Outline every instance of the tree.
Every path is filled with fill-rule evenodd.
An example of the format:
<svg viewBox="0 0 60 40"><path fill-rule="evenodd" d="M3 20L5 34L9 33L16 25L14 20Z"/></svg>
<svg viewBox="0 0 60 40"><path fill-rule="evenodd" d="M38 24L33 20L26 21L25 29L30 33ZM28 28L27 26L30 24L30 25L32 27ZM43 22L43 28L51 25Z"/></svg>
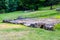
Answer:
<svg viewBox="0 0 60 40"><path fill-rule="evenodd" d="M21 5L24 10L30 10L28 9L33 10L38 9L39 3L40 0L20 0L19 5L20 7Z"/></svg>
<svg viewBox="0 0 60 40"><path fill-rule="evenodd" d="M60 0L0 0L0 10L3 9L5 9L6 12L10 12L18 10L39 10L37 9L43 6L50 6L50 9L53 9L53 5L58 3L59 1L60 3Z"/></svg>

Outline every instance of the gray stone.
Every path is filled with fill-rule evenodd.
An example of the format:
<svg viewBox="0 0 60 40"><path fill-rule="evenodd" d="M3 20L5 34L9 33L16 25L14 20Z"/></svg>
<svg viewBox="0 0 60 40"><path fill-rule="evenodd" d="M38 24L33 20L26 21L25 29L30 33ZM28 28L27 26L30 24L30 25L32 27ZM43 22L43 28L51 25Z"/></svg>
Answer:
<svg viewBox="0 0 60 40"><path fill-rule="evenodd" d="M54 30L54 24L45 24L44 29L49 30Z"/></svg>
<svg viewBox="0 0 60 40"><path fill-rule="evenodd" d="M35 23L35 27L40 28L42 28L46 25L43 23Z"/></svg>
<svg viewBox="0 0 60 40"><path fill-rule="evenodd" d="M35 24L30 24L31 27L40 28L42 28L46 25L43 23L33 23Z"/></svg>
<svg viewBox="0 0 60 40"><path fill-rule="evenodd" d="M30 24L30 27L32 27L36 28L35 24Z"/></svg>
<svg viewBox="0 0 60 40"><path fill-rule="evenodd" d="M14 21L10 21L10 23L17 24L23 24L21 25L25 24L21 21L19 20L12 20Z"/></svg>
<svg viewBox="0 0 60 40"><path fill-rule="evenodd" d="M30 27L38 28L42 28L48 30L54 30L54 25L58 23L60 23L60 19L56 20L58 19L50 19L52 18L43 19L31 18L18 18L14 20L3 20L3 22L7 23L20 24Z"/></svg>
<svg viewBox="0 0 60 40"><path fill-rule="evenodd" d="M34 27L32 25L36 24L34 23L36 22L32 22L28 21L24 23L25 26Z"/></svg>
<svg viewBox="0 0 60 40"><path fill-rule="evenodd" d="M6 20L8 19L2 21L5 23L10 23L11 20Z"/></svg>
<svg viewBox="0 0 60 40"><path fill-rule="evenodd" d="M56 8L56 11L60 11L60 8Z"/></svg>

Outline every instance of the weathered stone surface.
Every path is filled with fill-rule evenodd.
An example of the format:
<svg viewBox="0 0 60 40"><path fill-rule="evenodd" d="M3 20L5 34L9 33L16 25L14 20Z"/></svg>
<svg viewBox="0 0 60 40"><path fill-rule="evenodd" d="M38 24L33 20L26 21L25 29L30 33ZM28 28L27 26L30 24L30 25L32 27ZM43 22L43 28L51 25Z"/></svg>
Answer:
<svg viewBox="0 0 60 40"><path fill-rule="evenodd" d="M45 24L44 29L49 30L54 30L54 24Z"/></svg>
<svg viewBox="0 0 60 40"><path fill-rule="evenodd" d="M34 27L32 25L36 24L34 23L36 22L32 22L28 21L24 23L25 26Z"/></svg>
<svg viewBox="0 0 60 40"><path fill-rule="evenodd" d="M60 11L60 8L56 8L56 11Z"/></svg>
<svg viewBox="0 0 60 40"><path fill-rule="evenodd" d="M10 23L17 24L24 24L23 21L17 20L12 20L14 21L10 21Z"/></svg>
<svg viewBox="0 0 60 40"><path fill-rule="evenodd" d="M40 28L42 28L46 25L43 23L35 23L35 27Z"/></svg>
<svg viewBox="0 0 60 40"><path fill-rule="evenodd" d="M3 20L3 22L7 23L20 24L31 27L40 28L42 28L48 30L54 30L54 25L58 23L60 23L60 19L53 19L49 18L43 19L31 18L18 18L14 20Z"/></svg>
<svg viewBox="0 0 60 40"><path fill-rule="evenodd" d="M8 19L2 21L5 23L10 23L11 20L6 20Z"/></svg>
<svg viewBox="0 0 60 40"><path fill-rule="evenodd" d="M35 24L30 24L30 27L32 27L36 28Z"/></svg>

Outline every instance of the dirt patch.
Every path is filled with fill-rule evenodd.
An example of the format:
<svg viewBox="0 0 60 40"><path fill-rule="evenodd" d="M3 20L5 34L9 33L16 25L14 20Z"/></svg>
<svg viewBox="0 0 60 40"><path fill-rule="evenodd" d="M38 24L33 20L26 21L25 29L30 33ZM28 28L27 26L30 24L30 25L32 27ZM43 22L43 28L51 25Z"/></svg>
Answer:
<svg viewBox="0 0 60 40"><path fill-rule="evenodd" d="M3 29L14 28L24 28L26 26L14 24L3 23L1 24L0 25L0 30Z"/></svg>

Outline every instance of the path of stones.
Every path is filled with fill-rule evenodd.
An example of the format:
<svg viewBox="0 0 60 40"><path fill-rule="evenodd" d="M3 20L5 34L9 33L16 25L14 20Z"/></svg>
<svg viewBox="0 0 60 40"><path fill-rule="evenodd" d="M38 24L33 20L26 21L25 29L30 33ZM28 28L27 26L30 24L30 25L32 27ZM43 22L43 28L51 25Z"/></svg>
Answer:
<svg viewBox="0 0 60 40"><path fill-rule="evenodd" d="M55 25L59 23L60 23L60 19L52 18L44 18L40 19L36 18L19 18L17 19L9 21L11 20L4 20L3 22L16 24L20 24L30 27L43 28L47 30L53 30Z"/></svg>
<svg viewBox="0 0 60 40"><path fill-rule="evenodd" d="M29 24L34 23L32 24L37 23L41 23L52 24L52 23L55 24L60 23L60 19L50 18L41 19L33 18L29 19L31 18L27 19L14 20L13 20L9 22L16 23L22 23L23 21L24 25L28 26L26 25ZM25 37L28 33L29 35L29 31L23 31L21 32L0 32L0 40L19 40L23 37Z"/></svg>
<svg viewBox="0 0 60 40"><path fill-rule="evenodd" d="M60 23L60 19L52 18L45 18L41 19L35 18L27 18L25 19L18 19L10 21L7 22L9 23L18 24L22 24L26 26L29 26L30 24L39 23L51 24L56 24Z"/></svg>

